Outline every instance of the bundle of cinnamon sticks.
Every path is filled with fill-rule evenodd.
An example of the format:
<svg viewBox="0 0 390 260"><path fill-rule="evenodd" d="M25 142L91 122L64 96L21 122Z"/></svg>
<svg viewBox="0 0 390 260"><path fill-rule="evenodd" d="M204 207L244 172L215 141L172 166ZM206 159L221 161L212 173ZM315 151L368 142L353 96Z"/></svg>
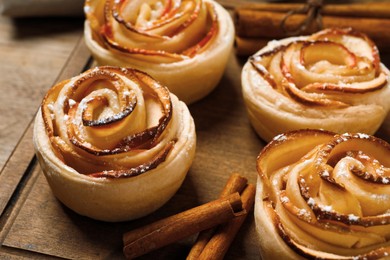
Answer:
<svg viewBox="0 0 390 260"><path fill-rule="evenodd" d="M131 259L140 256L194 234L199 233L198 238L188 255L187 260L198 259L222 259L227 251L235 236L248 214L253 209L255 194L255 186L247 183L247 179L237 174L233 174L229 179L218 199L158 221L137 229L128 232L123 235L124 246L123 251L126 258Z"/></svg>
<svg viewBox="0 0 390 260"><path fill-rule="evenodd" d="M234 15L236 26L236 51L238 55L246 56L251 55L263 47L271 40L284 38L289 36L285 31L291 31L295 29L307 18L307 14L298 12L288 17L285 21L284 31L281 25L288 12L292 10L299 10L303 8L304 4L290 3L254 3L241 6L235 8ZM350 27L366 34L372 39L381 51L386 51L390 45L390 2L370 2L368 3L336 4L324 4L320 10L323 28L340 27ZM307 35L313 33L318 30L317 26L313 23L303 30L300 35Z"/></svg>

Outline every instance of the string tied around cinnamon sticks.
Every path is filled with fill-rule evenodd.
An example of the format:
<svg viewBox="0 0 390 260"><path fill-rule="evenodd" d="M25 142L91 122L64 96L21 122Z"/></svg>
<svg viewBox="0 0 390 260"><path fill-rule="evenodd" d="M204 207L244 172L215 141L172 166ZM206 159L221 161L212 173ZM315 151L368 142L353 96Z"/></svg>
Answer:
<svg viewBox="0 0 390 260"><path fill-rule="evenodd" d="M288 12L281 22L281 29L289 36L296 36L302 34L310 26L315 22L317 26L317 31L323 28L321 10L323 6L323 0L307 0L307 4L300 8L291 10ZM289 18L296 14L301 14L306 13L307 15L305 19L299 24L297 28L288 29L286 25Z"/></svg>

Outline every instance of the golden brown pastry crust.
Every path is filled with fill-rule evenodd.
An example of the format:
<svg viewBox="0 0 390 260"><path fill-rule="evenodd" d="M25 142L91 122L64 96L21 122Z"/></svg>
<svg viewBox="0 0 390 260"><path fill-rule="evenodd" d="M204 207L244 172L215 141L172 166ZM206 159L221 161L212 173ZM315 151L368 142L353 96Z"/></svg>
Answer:
<svg viewBox="0 0 390 260"><path fill-rule="evenodd" d="M386 258L390 253L390 216L388 210L390 206L390 145L382 140L366 134L339 134L318 130L300 130L276 136L262 151L257 159L258 178L255 205L255 222L261 248L262 259L299 259L308 258L331 259L377 259Z"/></svg>
<svg viewBox="0 0 390 260"><path fill-rule="evenodd" d="M46 178L55 196L67 206L82 215L105 221L120 221L138 218L147 214L162 206L177 191L191 166L195 151L196 139L194 123L186 105L156 81L146 74L137 70L106 66L91 69L80 75L59 83L49 90L36 117L34 128L34 142L36 153Z"/></svg>
<svg viewBox="0 0 390 260"><path fill-rule="evenodd" d="M207 95L215 88L222 76L233 45L234 33L234 26L230 14L221 6L213 0L182 1L179 6L160 6L156 3L135 3L128 1L121 2L88 0L85 6L85 11L87 19L85 23L85 41L93 56L99 65L110 65L126 67L133 67L146 72L164 84L181 100L188 104L196 101ZM104 10L110 8L115 11L109 12ZM165 3L173 3L169 1Z"/></svg>
<svg viewBox="0 0 390 260"><path fill-rule="evenodd" d="M242 72L242 87L244 99L250 120L256 131L264 140L269 141L276 135L293 130L310 128L315 129L323 129L339 133L350 132L361 132L369 134L374 134L385 118L390 108L390 79L389 72L379 60L379 54L374 44L364 35L348 29L328 29L307 37L296 37L270 42L267 46L251 57L245 65ZM365 119L363 124L361 118Z"/></svg>

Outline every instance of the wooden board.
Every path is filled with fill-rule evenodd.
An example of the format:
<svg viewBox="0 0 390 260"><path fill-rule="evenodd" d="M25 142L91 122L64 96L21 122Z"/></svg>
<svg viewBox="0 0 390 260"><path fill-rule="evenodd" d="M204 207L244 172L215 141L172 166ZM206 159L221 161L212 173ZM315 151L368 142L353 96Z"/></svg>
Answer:
<svg viewBox="0 0 390 260"><path fill-rule="evenodd" d="M73 62L69 62L72 52L75 53L79 44L82 40L81 19L72 20L64 19L56 19L49 23L44 19L19 19L13 20L2 17L0 21L0 55L1 59L0 68L1 75L0 80L1 93L0 98L0 145L1 149L0 158L0 217L34 155L31 143L32 134L31 123L39 105L46 91L56 82L61 71L64 78L78 73L85 65L85 59L89 59L89 53L86 49L82 52L77 52L84 54L79 57L74 57Z"/></svg>
<svg viewBox="0 0 390 260"><path fill-rule="evenodd" d="M6 149L1 153L0 192L0 258L15 259L45 259L60 258L83 259L122 259L122 236L125 232L217 198L227 179L235 171L248 178L251 183L255 183L257 176L255 165L256 157L265 144L255 133L249 123L242 98L240 79L241 68L245 60L237 57L232 53L225 73L218 87L206 98L188 107L195 120L197 135L197 150L194 162L182 186L174 197L158 211L138 220L120 223L105 223L80 216L65 207L54 198L34 156L31 139L32 133L32 119L40 101L47 89L55 82L77 74L89 66L90 58L82 38L82 28L71 24L66 32L57 35L53 30L54 25L41 24L45 32L55 34L48 42L41 39L38 31L33 34L26 29L20 29L25 32L11 32L7 34L25 38L30 32L28 43L21 45L33 49L20 51L27 56L20 53L8 54L6 62L1 64L0 69L6 73L19 66L26 65L26 69L18 74L26 78L14 82L18 87L16 92L6 86L1 106L2 110L10 104L19 114L0 114L0 126L3 144ZM254 228L253 216L250 216L244 224L227 254L226 259L260 259ZM184 259L196 236L192 236L141 258L142 259ZM10 37L8 42L0 37L1 54L6 54L8 49L12 49L12 43L24 40ZM376 135L390 142L390 119L382 127ZM9 74L0 79L1 87L12 82L15 74ZM33 67L33 61L40 58L50 63L43 65L43 61L37 62L43 71ZM38 24L42 22L22 20L15 23L24 23L22 28L29 28L29 22ZM2 19L0 25L8 30L12 27L7 20ZM41 43L57 46L48 50L40 46ZM53 57L45 57L54 51L60 52ZM389 56L382 59L390 67ZM31 90L27 88L29 82L37 89ZM16 104L12 103L11 98L20 97ZM57 20L62 26L66 26L65 21ZM11 61L14 57L17 61Z"/></svg>

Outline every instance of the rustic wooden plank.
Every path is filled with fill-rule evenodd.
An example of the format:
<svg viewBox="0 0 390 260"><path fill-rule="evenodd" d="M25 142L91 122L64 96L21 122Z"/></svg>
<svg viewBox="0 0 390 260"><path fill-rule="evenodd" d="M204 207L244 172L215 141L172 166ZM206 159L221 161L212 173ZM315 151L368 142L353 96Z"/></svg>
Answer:
<svg viewBox="0 0 390 260"><path fill-rule="evenodd" d="M19 183L30 163L34 155L34 151L32 143L32 129L31 125L24 134L21 141L18 144L14 152L10 158L7 162L0 175L0 217L1 217L7 204Z"/></svg>
<svg viewBox="0 0 390 260"><path fill-rule="evenodd" d="M44 94L57 77L73 49L79 38L82 31L83 19L65 19L61 18L55 19L12 19L0 16L0 87L1 91L0 100L0 145L1 149L0 158L0 171L12 153L32 118Z"/></svg>
<svg viewBox="0 0 390 260"><path fill-rule="evenodd" d="M26 130L21 139L0 174L0 190L2 191L0 194L0 218L8 202L16 188L34 155L34 151L32 142L33 122L32 118ZM62 70L55 80L50 85L50 86L56 82L73 76L81 72L90 57L90 55L83 41L83 39L79 34L79 39L76 43L74 49L68 58Z"/></svg>
<svg viewBox="0 0 390 260"><path fill-rule="evenodd" d="M115 259L123 259L121 237L124 232L162 218L182 211L217 198L224 184L232 172L238 172L248 178L251 183L255 183L257 176L255 166L256 157L265 143L259 139L249 124L241 94L240 73L242 65L245 61L231 55L227 69L217 89L204 99L189 107L195 121L197 133L197 150L194 163L178 193L161 209L150 215L138 220L120 223L107 223L93 220L78 215L65 207L54 198L36 161L30 162L32 157L31 124L9 159L0 175L0 203L3 187L10 186L15 188L18 181L6 185L7 177L15 171L25 177L19 191L0 218L0 258L18 259L23 257L37 259L54 257L84 259L98 258ZM253 216L250 216L245 223L227 254L226 259L259 259ZM184 259L190 248L195 237L189 238L140 258L142 259ZM81 40L67 62L57 80L68 78L80 72L82 65L87 59L88 51ZM384 124L379 134L389 141L389 124ZM51 81L45 88L51 87ZM11 178L22 178L17 175ZM25 173L26 167L30 170Z"/></svg>
<svg viewBox="0 0 390 260"><path fill-rule="evenodd" d="M109 256L109 252L115 248L113 241L118 242L119 237L115 240L111 240L112 236L110 226L105 223L98 223L86 218L82 218L71 212L56 201L49 188L43 174L39 172L39 176L30 193L9 233L4 241L3 245L40 253L73 259L87 258L92 257L101 258Z"/></svg>
<svg viewBox="0 0 390 260"><path fill-rule="evenodd" d="M58 76L61 69L67 61L74 47L80 39L81 32L80 25L81 20L69 21L62 19L56 19L50 23L42 19L19 19L13 20L0 16L0 55L1 59L0 68L0 85L2 92L0 99L1 108L0 117L0 145L2 149L0 156L0 216L34 155L31 143L32 131L29 127L39 104L44 94ZM60 33L57 26L63 28Z"/></svg>
<svg viewBox="0 0 390 260"><path fill-rule="evenodd" d="M40 174L40 167L36 163L32 162L31 166L28 170L20 185L24 186L19 191L17 195L18 200L12 200L12 210L7 210L6 214L4 214L0 220L0 259L43 259L41 260L49 259L53 259L53 256L39 254L35 254L30 251L25 250L13 247L7 247L3 245L3 242L5 237L12 226L13 222L18 214L19 210L23 207L23 203L30 194L30 192Z"/></svg>

